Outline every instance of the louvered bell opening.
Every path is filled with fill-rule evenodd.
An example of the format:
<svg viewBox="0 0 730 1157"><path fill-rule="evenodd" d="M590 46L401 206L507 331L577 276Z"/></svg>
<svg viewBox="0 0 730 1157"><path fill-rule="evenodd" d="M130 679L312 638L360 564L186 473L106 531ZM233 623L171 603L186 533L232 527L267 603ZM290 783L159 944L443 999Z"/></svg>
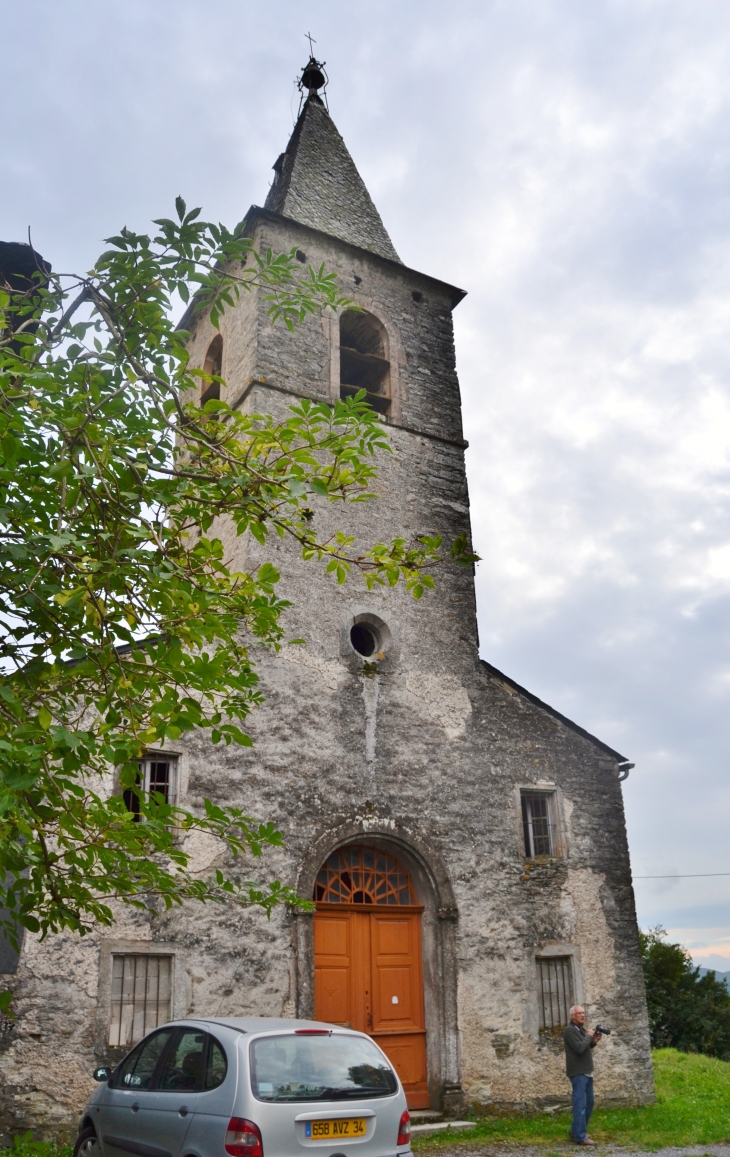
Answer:
<svg viewBox="0 0 730 1157"><path fill-rule="evenodd" d="M385 352L380 323L372 315L362 312L346 311L340 317L340 393L342 398L353 396L362 390L366 390L368 403L379 413L387 414L390 408L389 385L390 362L383 356Z"/></svg>

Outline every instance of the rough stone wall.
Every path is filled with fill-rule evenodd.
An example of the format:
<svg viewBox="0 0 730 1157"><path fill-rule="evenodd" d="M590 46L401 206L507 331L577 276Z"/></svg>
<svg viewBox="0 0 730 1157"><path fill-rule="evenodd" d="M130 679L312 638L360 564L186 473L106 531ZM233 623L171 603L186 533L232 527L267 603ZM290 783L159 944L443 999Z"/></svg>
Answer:
<svg viewBox="0 0 730 1157"><path fill-rule="evenodd" d="M434 1104L457 1107L461 1097L475 1107L557 1105L568 1093L559 1042L538 1028L536 955L572 953L578 992L592 1022L604 1021L614 1030L596 1057L598 1094L613 1103L642 1103L653 1097L649 1041L617 757L523 695L512 683L478 660L473 577L469 569L444 566L435 590L416 603L400 590L367 592L357 578L339 588L287 544L234 542L222 527L230 555L246 567L268 557L282 569L281 593L294 603L286 618L288 637L308 640L276 654L256 649L265 703L250 720L253 749L213 748L200 734L189 737L178 751L186 805L199 806L205 796L278 822L286 847L244 867L252 879L274 875L311 893L312 872L339 842L359 838L389 847L412 868L424 912L424 956L430 1085ZM175 1015L311 1014L311 917L277 913L270 922L257 912L188 907L147 920L122 913L120 926L84 944L65 936L41 945L28 937L17 978L20 1011L17 1030L0 1060L7 1128L38 1124L47 1131L72 1122L89 1086L86 1074L105 1057L109 941L157 943L175 953ZM257 228L258 242L277 251L299 245L314 265L323 260L338 273L344 290L385 322L397 353L400 424L390 426L392 453L381 456L377 503L350 508L317 506L315 517L320 534L345 527L365 543L398 534L441 533L447 541L470 528L448 287L292 224L263 216ZM268 325L260 296L251 294L222 323L228 392L253 412L283 414L298 395L326 399L333 394L332 325L313 317L294 335ZM559 857L526 863L520 817L519 788L553 789L560 820ZM385 658L368 667L349 644L349 628L357 614L384 624ZM192 353L201 363L213 331L203 318L192 337ZM201 872L219 863L216 847L198 839L193 848Z"/></svg>

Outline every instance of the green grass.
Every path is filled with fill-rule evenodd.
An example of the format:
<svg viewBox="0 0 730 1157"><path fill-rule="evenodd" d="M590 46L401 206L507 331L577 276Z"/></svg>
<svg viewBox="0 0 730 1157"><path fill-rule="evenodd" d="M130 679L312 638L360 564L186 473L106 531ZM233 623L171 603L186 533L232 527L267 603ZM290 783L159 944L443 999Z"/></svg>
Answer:
<svg viewBox="0 0 730 1157"><path fill-rule="evenodd" d="M690 1146L730 1141L730 1064L709 1057L663 1049L653 1053L657 1102L643 1108L596 1110L591 1121L590 1134L598 1143L635 1149L656 1149L668 1146ZM414 1136L413 1147L420 1152L458 1146L466 1155L470 1148L530 1146L545 1146L545 1157L562 1157L567 1141L570 1117L543 1114L531 1117L486 1117L470 1130L441 1132L429 1137ZM29 1133L14 1139L13 1147L5 1152L8 1157L72 1157L71 1145L33 1141Z"/></svg>
<svg viewBox="0 0 730 1157"><path fill-rule="evenodd" d="M653 1053L657 1099L656 1104L639 1108L597 1110L592 1117L589 1130L591 1137L599 1143L645 1149L718 1143L730 1140L730 1064L703 1055L681 1053L671 1049L662 1049ZM463 1148L508 1145L542 1145L553 1149L566 1146L570 1115L541 1115L529 1118L483 1117L473 1129L436 1134L430 1137L414 1137L413 1146L420 1151L440 1148L464 1142Z"/></svg>
<svg viewBox="0 0 730 1157"><path fill-rule="evenodd" d="M73 1151L73 1145L60 1142L46 1142L34 1140L30 1131L25 1134L14 1137L12 1147L4 1150L6 1157L72 1157Z"/></svg>

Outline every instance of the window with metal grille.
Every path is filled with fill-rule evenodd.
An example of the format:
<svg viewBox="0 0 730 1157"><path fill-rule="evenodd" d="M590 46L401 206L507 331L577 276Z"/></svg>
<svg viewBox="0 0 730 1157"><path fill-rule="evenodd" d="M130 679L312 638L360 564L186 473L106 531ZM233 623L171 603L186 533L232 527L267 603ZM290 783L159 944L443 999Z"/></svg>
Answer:
<svg viewBox="0 0 730 1157"><path fill-rule="evenodd" d="M175 803L175 782L176 760L168 756L153 755L139 761L139 774L137 779L136 790L126 789L123 793L124 802L128 810L134 814L136 819L140 819L140 801L138 793L140 790L146 793L159 793L167 804Z"/></svg>
<svg viewBox="0 0 730 1157"><path fill-rule="evenodd" d="M313 899L320 902L331 903L390 905L416 905L418 901L409 873L395 858L376 848L355 845L341 848L330 855L316 877Z"/></svg>
<svg viewBox="0 0 730 1157"><path fill-rule="evenodd" d="M571 956L549 957L537 959L540 1018L540 1030L565 1028L569 1021L569 1010L573 1003L573 977Z"/></svg>
<svg viewBox="0 0 730 1157"><path fill-rule="evenodd" d="M172 960L170 956L144 955L114 955L112 960L111 1010L109 1036L110 1047L129 1047L141 1039L154 1028L169 1021L171 1013Z"/></svg>
<svg viewBox="0 0 730 1157"><path fill-rule="evenodd" d="M522 815L525 849L527 857L548 856L555 856L553 801L552 793L522 791L521 796Z"/></svg>

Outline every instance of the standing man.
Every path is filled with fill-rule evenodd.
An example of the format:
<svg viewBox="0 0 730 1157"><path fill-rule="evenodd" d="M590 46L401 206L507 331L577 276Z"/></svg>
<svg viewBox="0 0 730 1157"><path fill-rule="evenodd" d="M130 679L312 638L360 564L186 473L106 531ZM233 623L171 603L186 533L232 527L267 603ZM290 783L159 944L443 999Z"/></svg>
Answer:
<svg viewBox="0 0 730 1157"><path fill-rule="evenodd" d="M593 1060L592 1051L601 1040L600 1033L585 1031L585 1011L582 1006L574 1005L570 1010L570 1022L564 1031L563 1036L565 1046L566 1072L572 1084L572 1102L573 1118L570 1136L576 1144L595 1147L596 1143L587 1135L587 1129L594 1104L593 1079Z"/></svg>

